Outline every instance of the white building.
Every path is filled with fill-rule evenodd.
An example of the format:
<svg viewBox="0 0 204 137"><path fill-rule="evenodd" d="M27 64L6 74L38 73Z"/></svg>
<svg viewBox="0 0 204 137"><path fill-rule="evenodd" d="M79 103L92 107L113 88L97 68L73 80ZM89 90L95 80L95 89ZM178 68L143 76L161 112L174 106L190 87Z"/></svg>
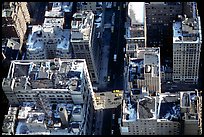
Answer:
<svg viewBox="0 0 204 137"><path fill-rule="evenodd" d="M45 12L45 19L43 24L41 27L40 25L32 27L32 33L29 35L27 45L28 45L27 50L27 58L30 59L45 59L62 58L66 59L71 58L70 43L70 30L68 29L64 29L63 27L65 22L64 21L64 12L65 11L67 10L65 6L61 5L63 4L60 2L54 2L52 8L52 10L48 11ZM63 11L63 7L65 7L64 11Z"/></svg>
<svg viewBox="0 0 204 137"><path fill-rule="evenodd" d="M145 8L145 2L129 2L128 5L128 15L126 25L126 32L125 36L126 40L126 53L128 57L135 57L137 47L146 47L146 24L145 15L146 17Z"/></svg>
<svg viewBox="0 0 204 137"><path fill-rule="evenodd" d="M100 55L100 48L98 44L96 44L95 30L94 19L94 15L91 11L89 12L83 12L75 13L73 16L74 19L73 20L71 24L71 42L75 58L86 59L87 64L90 77L92 82L98 82L99 71L99 67Z"/></svg>
<svg viewBox="0 0 204 137"><path fill-rule="evenodd" d="M194 18L188 18L187 16L181 17L183 16L179 16L179 20L174 22L173 25L173 81L175 82L179 82L184 81L187 83L195 83L195 85L198 81L199 65L200 60L200 56L202 40L200 18L199 16Z"/></svg>
<svg viewBox="0 0 204 137"><path fill-rule="evenodd" d="M8 110L7 116L6 114L4 117L4 119L2 129L2 135L14 135L15 133L15 123L17 120L17 112L18 108L16 107L12 107L10 106Z"/></svg>
<svg viewBox="0 0 204 137"><path fill-rule="evenodd" d="M178 120L180 116L179 110L179 106L177 99L178 101L178 96L174 95L162 94L159 96L152 97L148 96L145 96L135 101L132 101L130 96L125 96L127 97L123 100L122 113L122 117L120 122L119 120L121 135L179 135L180 133L180 124Z"/></svg>
<svg viewBox="0 0 204 137"><path fill-rule="evenodd" d="M85 125L83 130L81 130L79 134L91 134L92 121L93 115L93 110L96 105L94 94L89 76L88 70L84 59L70 59L68 60L56 58L53 60L20 60L12 61L8 75L8 77L3 80L3 89L11 105L21 105L25 102L37 103L37 107L45 113L49 114L49 104L59 104L61 103L74 105L71 119L75 121L82 122L82 123L78 125L83 125L83 120ZM68 118L62 118L63 120ZM91 124L88 126L85 124ZM63 112L68 112L68 110ZM61 109L58 110L61 111Z"/></svg>

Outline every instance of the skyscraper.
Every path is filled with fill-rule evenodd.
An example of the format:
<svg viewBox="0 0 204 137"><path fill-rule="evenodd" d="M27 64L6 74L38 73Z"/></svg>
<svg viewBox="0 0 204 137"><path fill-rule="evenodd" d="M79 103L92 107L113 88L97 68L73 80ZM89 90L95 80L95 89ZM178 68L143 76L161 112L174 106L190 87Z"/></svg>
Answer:
<svg viewBox="0 0 204 137"><path fill-rule="evenodd" d="M71 26L71 42L75 58L84 59L86 59L87 64L90 77L93 82L98 82L99 72L99 65L100 49L99 45L96 44L95 39L95 31L94 20L94 16L93 12L89 11L85 12L81 11L83 12L75 13L73 16L74 19L73 20Z"/></svg>
<svg viewBox="0 0 204 137"><path fill-rule="evenodd" d="M184 81L187 83L192 83L197 84L198 80L198 74L199 68L200 56L202 40L201 30L200 17L198 16L194 18L189 18L186 16L179 16L179 19L173 23L173 81L175 82L179 82Z"/></svg>

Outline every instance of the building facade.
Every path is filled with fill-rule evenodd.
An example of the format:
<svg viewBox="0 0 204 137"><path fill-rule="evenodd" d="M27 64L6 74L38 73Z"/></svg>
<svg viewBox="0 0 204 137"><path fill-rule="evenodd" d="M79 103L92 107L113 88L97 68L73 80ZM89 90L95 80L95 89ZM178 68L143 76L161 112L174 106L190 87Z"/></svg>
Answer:
<svg viewBox="0 0 204 137"><path fill-rule="evenodd" d="M198 119L199 133L201 136L202 134L202 91L197 91L198 100L197 101L197 105Z"/></svg>
<svg viewBox="0 0 204 137"><path fill-rule="evenodd" d="M20 44L22 46L24 39L25 34L27 30L27 26L30 22L30 17L27 6L27 2L5 2L1 5L3 6L2 13L2 38L16 38L20 41L18 41Z"/></svg>
<svg viewBox="0 0 204 137"><path fill-rule="evenodd" d="M92 82L98 82L99 70L99 64L98 66L100 59L100 47L96 43L94 20L94 14L91 12L82 12L78 13L75 13L73 16L72 26L71 33L71 42L73 50L74 56L76 58L82 59L86 59L87 64L90 76Z"/></svg>
<svg viewBox="0 0 204 137"><path fill-rule="evenodd" d="M77 2L77 11L91 11L96 12L98 10L102 10L102 2Z"/></svg>
<svg viewBox="0 0 204 137"><path fill-rule="evenodd" d="M145 95L136 100L131 100L132 96L130 96L124 99L123 102L122 116L120 126L121 135L179 135L180 133L180 124L178 120L180 116L179 111L179 105L180 104L176 103L178 99L177 95L174 95L162 94L159 96L153 96ZM171 114L169 114L169 111L171 111Z"/></svg>
<svg viewBox="0 0 204 137"><path fill-rule="evenodd" d="M187 83L192 83L196 84L198 81L199 64L200 60L200 56L202 40L201 29L200 18L199 16L195 18L189 18L186 16L180 16L179 20L174 22L173 25L173 81L176 82L180 82L184 81Z"/></svg>
<svg viewBox="0 0 204 137"><path fill-rule="evenodd" d="M147 45L152 47L153 46L158 46L160 47L165 46L166 49L167 43L168 42L166 38L171 37L171 33L165 33L167 32L171 32L172 30L171 25L173 21L177 16L178 15L182 13L182 6L181 2L147 2L149 3L145 3L146 12L146 16L147 34ZM169 44L171 44L170 42Z"/></svg>

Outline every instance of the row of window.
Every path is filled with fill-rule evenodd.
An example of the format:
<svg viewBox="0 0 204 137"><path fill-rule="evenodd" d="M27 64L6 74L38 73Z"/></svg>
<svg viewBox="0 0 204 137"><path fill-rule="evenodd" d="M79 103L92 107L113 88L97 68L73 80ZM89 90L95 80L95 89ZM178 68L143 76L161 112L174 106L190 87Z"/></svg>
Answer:
<svg viewBox="0 0 204 137"><path fill-rule="evenodd" d="M67 94L71 94L67 91L35 91L34 95L36 93L40 93L53 94L64 94L62 95ZM20 90L16 93L32 93L32 91L20 91Z"/></svg>

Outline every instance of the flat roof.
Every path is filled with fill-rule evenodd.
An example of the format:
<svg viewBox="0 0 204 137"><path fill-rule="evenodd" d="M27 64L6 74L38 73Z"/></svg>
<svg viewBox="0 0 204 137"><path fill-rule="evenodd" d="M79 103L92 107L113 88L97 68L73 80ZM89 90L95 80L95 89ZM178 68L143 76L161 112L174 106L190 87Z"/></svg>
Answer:
<svg viewBox="0 0 204 137"><path fill-rule="evenodd" d="M32 32L28 37L28 41L27 46L28 44L28 50L32 51L33 50L39 49L43 50L45 45L48 43L43 43L46 41L43 36L45 36L47 40L48 38L47 34L52 35L52 37L53 37L60 40L60 42L56 42L56 47L62 49L69 49L70 41L69 43L70 37L70 30L68 29L63 29L60 27L55 26L53 27L45 27L45 28L38 25L34 25L32 28Z"/></svg>
<svg viewBox="0 0 204 137"><path fill-rule="evenodd" d="M128 15L131 19L131 21L132 23L130 24L144 24L144 19L145 19L144 15L145 9L145 2L129 2L128 7Z"/></svg>
<svg viewBox="0 0 204 137"><path fill-rule="evenodd" d="M77 19L81 19L80 21L78 20L72 20L71 25L72 25L71 38L71 42L77 42L83 40L90 40L90 35L92 30L92 26L94 21L94 16L93 12L89 11L85 12L76 13L72 16Z"/></svg>
<svg viewBox="0 0 204 137"><path fill-rule="evenodd" d="M66 90L71 89L69 90L79 91L83 74L84 73L85 61L84 59L69 59L65 60L61 60L61 65L55 65L55 62L52 60L28 60L24 61L18 60L12 61L10 70L8 76L11 78L15 78L13 88L17 88L18 86L22 86L22 89L30 88L33 89L51 89L55 90L57 89ZM77 83L73 85L72 84L73 82ZM55 70L58 70L56 74ZM52 82L55 81L54 83Z"/></svg>
<svg viewBox="0 0 204 137"><path fill-rule="evenodd" d="M50 115L54 115L47 121L49 122L44 122L45 120L45 116L49 116L39 107L38 103L23 102L23 103L20 107L19 114L18 112L18 117L19 121L18 121L15 134L20 135L26 134L31 135L74 135L78 134L80 130L79 128L80 123L79 118L76 122L76 119L70 118L74 115L78 114L78 109L82 110L82 105L68 104L63 103L57 104L49 104L49 108L47 108L49 112ZM59 119L60 119L59 110L60 107L63 107L67 110L63 112L68 114L68 118L69 128L63 128L61 123ZM56 105L55 106L55 107L52 106ZM81 112L80 115L82 114Z"/></svg>
<svg viewBox="0 0 204 137"><path fill-rule="evenodd" d="M139 115L138 113L139 119L148 119L152 118L156 119L156 115L155 104L156 106L155 102L155 98L154 97L150 97L146 96L145 97L139 100L139 104L138 111Z"/></svg>
<svg viewBox="0 0 204 137"><path fill-rule="evenodd" d="M158 111L159 119L166 119L170 121L178 121L180 118L181 117L180 112L180 103L178 99L180 97L176 94L163 94L159 96L159 102Z"/></svg>
<svg viewBox="0 0 204 137"><path fill-rule="evenodd" d="M184 17L180 15L179 14L180 19L174 22L173 23L173 43L200 43L202 42L202 38L200 22L200 18L199 16L194 18L190 18Z"/></svg>

